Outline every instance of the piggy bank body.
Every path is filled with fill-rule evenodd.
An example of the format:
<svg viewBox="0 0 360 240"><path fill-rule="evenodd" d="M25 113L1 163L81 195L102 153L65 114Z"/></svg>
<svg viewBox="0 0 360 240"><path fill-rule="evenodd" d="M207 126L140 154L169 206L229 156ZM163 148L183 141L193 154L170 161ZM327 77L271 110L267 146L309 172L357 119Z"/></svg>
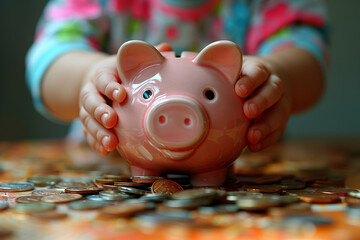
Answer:
<svg viewBox="0 0 360 240"><path fill-rule="evenodd" d="M180 57L176 57L174 52L159 52L150 44L140 41L131 41L122 45L118 52L118 68L119 76L127 93L127 99L121 103L113 103L113 107L118 115L118 123L114 130L119 140L118 151L128 161L132 176L160 176L166 173L186 173L190 175L191 181L195 186L220 185L225 181L227 169L238 156L246 145L246 135L250 120L243 115L243 104L244 100L236 95L234 89L235 82L239 77L242 61L241 51L234 43L227 41L219 41L205 47L199 54L191 52L183 52Z"/></svg>

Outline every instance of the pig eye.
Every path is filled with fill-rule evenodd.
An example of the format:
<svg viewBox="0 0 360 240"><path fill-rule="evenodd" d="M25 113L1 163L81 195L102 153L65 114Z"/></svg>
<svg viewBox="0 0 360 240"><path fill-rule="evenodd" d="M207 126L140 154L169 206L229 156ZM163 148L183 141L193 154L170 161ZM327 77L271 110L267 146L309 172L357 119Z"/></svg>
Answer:
<svg viewBox="0 0 360 240"><path fill-rule="evenodd" d="M143 97L144 99L148 99L151 98L152 94L153 94L151 90L147 89L149 90L147 90L143 93Z"/></svg>
<svg viewBox="0 0 360 240"><path fill-rule="evenodd" d="M203 93L203 97L208 101L213 101L216 97L215 91L214 90L210 88L205 88L207 89L204 89Z"/></svg>

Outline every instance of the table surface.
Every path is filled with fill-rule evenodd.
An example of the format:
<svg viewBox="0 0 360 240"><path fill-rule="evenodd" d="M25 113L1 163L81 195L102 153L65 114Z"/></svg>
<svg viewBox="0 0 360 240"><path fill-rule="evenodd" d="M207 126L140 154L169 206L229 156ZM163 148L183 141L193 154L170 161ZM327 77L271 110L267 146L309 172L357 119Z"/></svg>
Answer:
<svg viewBox="0 0 360 240"><path fill-rule="evenodd" d="M99 209L91 210L71 210L66 203L56 204L56 212L65 213L66 217L51 220L16 210L16 198L20 196L31 195L33 191L17 192L0 191L0 201L8 203L8 208L0 211L0 239L47 239L210 239L343 239L347 240L360 239L360 208L359 199L355 198L354 205L347 204L345 200L352 197L341 194L339 202L326 204L322 203L308 203L309 210L302 213L291 211L287 205L262 211L253 211L238 209L234 211L209 213L198 209L184 210L175 213L175 218L170 216L170 210L160 212L157 207L147 212L148 215L140 213L132 217L108 217L103 215ZM279 176L286 180L313 178L305 181L306 188L314 190L325 188L348 188L354 192L360 190L360 139L304 139L282 141L264 151L257 153L244 152L235 162L234 167L236 181L230 186L222 186L223 191L248 191L249 182L254 185L254 180L264 177ZM0 183L25 182L32 176L41 176L56 175L64 181L80 180L92 182L105 174L128 175L127 165L118 154L114 153L106 157L100 156L85 145L68 143L60 140L43 141L0 142ZM53 188L53 185L43 187L35 186L35 190ZM283 189L276 195L286 195L289 190ZM112 204L121 205L124 201L112 201ZM215 208L215 202L208 209ZM273 186L278 183L266 183ZM263 193L264 197L270 193ZM292 204L306 204L301 202Z"/></svg>

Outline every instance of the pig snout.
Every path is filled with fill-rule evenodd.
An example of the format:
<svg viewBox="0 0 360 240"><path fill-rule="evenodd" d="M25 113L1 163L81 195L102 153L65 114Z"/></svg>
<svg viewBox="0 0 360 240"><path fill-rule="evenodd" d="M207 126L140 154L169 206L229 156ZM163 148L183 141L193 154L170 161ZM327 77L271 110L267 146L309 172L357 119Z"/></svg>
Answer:
<svg viewBox="0 0 360 240"><path fill-rule="evenodd" d="M187 151L188 152L201 142L208 130L208 117L202 106L194 99L184 96L171 96L154 102L145 114L144 123L145 132L150 141L156 146L162 149L178 152L178 153Z"/></svg>

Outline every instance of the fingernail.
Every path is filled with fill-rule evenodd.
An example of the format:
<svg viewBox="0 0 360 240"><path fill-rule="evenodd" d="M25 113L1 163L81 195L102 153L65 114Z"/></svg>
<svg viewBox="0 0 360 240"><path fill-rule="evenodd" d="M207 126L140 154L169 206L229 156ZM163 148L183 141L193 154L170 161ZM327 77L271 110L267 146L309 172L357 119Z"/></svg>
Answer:
<svg viewBox="0 0 360 240"><path fill-rule="evenodd" d="M110 138L109 136L105 136L104 138L103 136L102 143L102 144L105 148L106 149L107 149L109 144Z"/></svg>
<svg viewBox="0 0 360 240"><path fill-rule="evenodd" d="M113 99L118 99L120 94L120 90L117 89L113 91L112 95Z"/></svg>
<svg viewBox="0 0 360 240"><path fill-rule="evenodd" d="M249 106L249 110L252 115L256 116L258 111L256 104L251 103Z"/></svg>
<svg viewBox="0 0 360 240"><path fill-rule="evenodd" d="M238 92L241 97L245 97L247 93L247 88L243 85L239 85L241 86L237 86Z"/></svg>
<svg viewBox="0 0 360 240"><path fill-rule="evenodd" d="M105 124L107 117L108 119L109 114L108 113L104 113L101 117L101 120L103 124Z"/></svg>

